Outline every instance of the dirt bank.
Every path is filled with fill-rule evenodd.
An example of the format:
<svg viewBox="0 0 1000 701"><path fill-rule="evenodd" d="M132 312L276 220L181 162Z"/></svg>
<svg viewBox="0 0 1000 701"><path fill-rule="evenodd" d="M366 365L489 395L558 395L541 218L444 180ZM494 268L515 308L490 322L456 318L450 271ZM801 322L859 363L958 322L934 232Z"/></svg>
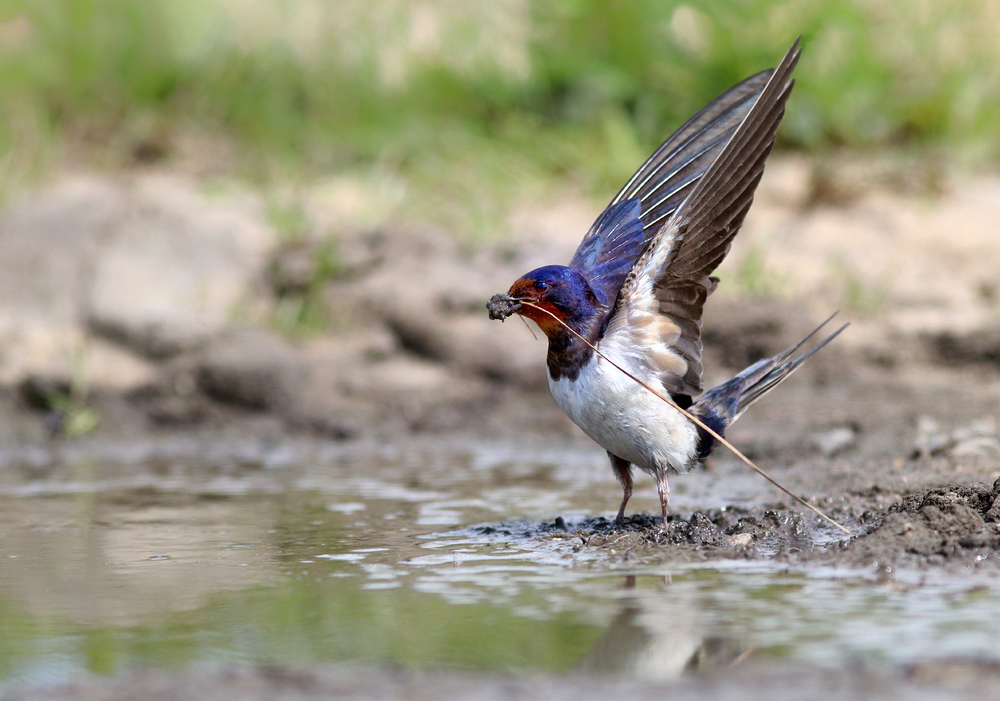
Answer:
<svg viewBox="0 0 1000 701"><path fill-rule="evenodd" d="M113 176L82 173L59 176L48 186L13 203L0 219L0 381L24 408L35 409L37 433L89 431L95 423L60 421L88 404L98 409L99 431L134 430L189 430L269 416L286 431L341 436L486 429L504 433L572 431L546 396L542 344L515 320L502 324L488 320L483 304L527 269L567 260L600 206L567 194L560 202L526 203L498 228L497 241L471 244L441 232L410 226L370 228L352 219L329 188L305 189L300 197L301 221L292 232L280 230L258 193L235 188L208 196L199 182L176 172L142 169ZM920 414L945 422L994 416L998 397L997 323L1000 246L992 224L1000 215L1000 178L938 171L932 179L913 177L931 166L898 159L813 163L794 157L774 158L765 175L754 208L721 272L723 282L706 309L706 378L712 383L788 343L836 308L853 327L798 380L810 397L807 433L826 424L859 428L862 454L873 433L912 431ZM749 435L775 418L764 408ZM873 397L886 400L878 412L870 411Z"/></svg>

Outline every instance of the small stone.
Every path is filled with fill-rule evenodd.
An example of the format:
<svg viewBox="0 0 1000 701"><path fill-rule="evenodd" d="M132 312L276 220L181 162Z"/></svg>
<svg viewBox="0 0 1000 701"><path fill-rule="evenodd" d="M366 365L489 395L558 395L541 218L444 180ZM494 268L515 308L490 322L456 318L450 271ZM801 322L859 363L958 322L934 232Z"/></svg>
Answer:
<svg viewBox="0 0 1000 701"><path fill-rule="evenodd" d="M913 457L925 457L933 455L946 454L958 456L986 455L1000 453L1000 438L995 420L989 419L975 421L951 431L943 430L937 422L929 417L923 416L918 419L917 434L914 443Z"/></svg>
<svg viewBox="0 0 1000 701"><path fill-rule="evenodd" d="M1000 523L1000 494L994 500L991 506L984 515L984 517L987 522Z"/></svg>
<svg viewBox="0 0 1000 701"><path fill-rule="evenodd" d="M952 450L950 455L959 456L966 456L987 455L1000 453L1000 442L995 438L983 436L981 437L972 437L962 441L958 442Z"/></svg>
<svg viewBox="0 0 1000 701"><path fill-rule="evenodd" d="M738 533L728 537L729 545L736 548L741 547L749 547L753 540L753 535L750 533Z"/></svg>
<svg viewBox="0 0 1000 701"><path fill-rule="evenodd" d="M841 426L813 435L812 441L816 448L826 457L832 457L854 446L857 441L857 430L850 426Z"/></svg>
<svg viewBox="0 0 1000 701"><path fill-rule="evenodd" d="M996 422L991 418L973 422L952 432L952 437L955 443L951 453L957 456L1000 454L1000 442Z"/></svg>
<svg viewBox="0 0 1000 701"><path fill-rule="evenodd" d="M927 416L920 416L917 421L917 432L914 442L913 457L928 457L942 452L948 449L952 444L951 438L946 432L942 431L937 421Z"/></svg>

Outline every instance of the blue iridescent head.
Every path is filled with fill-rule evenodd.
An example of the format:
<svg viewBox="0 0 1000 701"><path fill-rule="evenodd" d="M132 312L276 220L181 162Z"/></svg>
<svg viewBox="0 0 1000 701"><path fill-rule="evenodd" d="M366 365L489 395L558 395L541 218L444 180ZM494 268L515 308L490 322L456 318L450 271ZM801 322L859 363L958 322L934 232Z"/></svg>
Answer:
<svg viewBox="0 0 1000 701"><path fill-rule="evenodd" d="M515 281L508 292L511 296L527 304L522 304L517 313L536 322L541 330L549 336L566 332L557 319L564 321L575 328L588 321L597 313L601 306L584 276L577 269L556 265L550 265L533 270Z"/></svg>

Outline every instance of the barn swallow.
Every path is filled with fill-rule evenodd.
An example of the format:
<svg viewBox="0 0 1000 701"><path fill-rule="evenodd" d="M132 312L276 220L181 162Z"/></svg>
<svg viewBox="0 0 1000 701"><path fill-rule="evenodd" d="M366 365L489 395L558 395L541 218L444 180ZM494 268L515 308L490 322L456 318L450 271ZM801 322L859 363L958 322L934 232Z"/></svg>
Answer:
<svg viewBox="0 0 1000 701"><path fill-rule="evenodd" d="M709 455L719 440L613 365L620 366L720 435L751 406L843 330L843 326L800 356L794 355L823 325L789 350L753 365L702 395L701 332L703 306L719 281L711 275L723 260L750 207L794 81L790 76L801 54L797 39L777 68L751 76L714 100L667 139L632 177L593 224L567 266L551 265L532 270L513 283L508 293L495 295L487 305L492 319L502 319L516 313L535 322L548 338L547 381L557 405L589 436L605 449L624 493L616 521L620 526L633 488L632 467L638 467L656 478L663 519L666 524L669 493L667 474L684 473Z"/></svg>

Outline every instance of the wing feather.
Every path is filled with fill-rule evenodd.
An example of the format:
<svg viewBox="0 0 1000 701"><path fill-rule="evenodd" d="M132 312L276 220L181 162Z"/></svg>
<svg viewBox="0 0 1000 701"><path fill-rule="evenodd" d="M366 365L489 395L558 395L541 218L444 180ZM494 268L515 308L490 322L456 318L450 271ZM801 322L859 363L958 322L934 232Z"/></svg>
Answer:
<svg viewBox="0 0 1000 701"><path fill-rule="evenodd" d="M694 395L701 393L701 322L704 303L715 284L710 275L724 258L751 205L793 84L791 75L801 53L797 39L776 69L757 76L767 75L766 83L756 96L753 104L720 150L716 151L711 165L698 177L682 202L653 236L626 278L607 322L603 339L624 348L636 344L649 346L659 343L650 334L655 327L663 334L660 343L668 343L673 353L683 361L684 369L678 373L676 361L652 370L659 371L668 391ZM634 191L631 181L622 192L627 195ZM660 317L660 324L651 321L651 316ZM663 355L659 349L649 357Z"/></svg>
<svg viewBox="0 0 1000 701"><path fill-rule="evenodd" d="M658 192L671 190L671 181L680 175L682 180L685 166L697 163L702 156L710 155L708 164L699 169L702 174L745 117L767 83L772 71L763 71L741 82L714 100L683 125L657 149L614 198L611 204L637 196L644 202L644 213L649 211L648 203L660 198L650 197Z"/></svg>
<svg viewBox="0 0 1000 701"><path fill-rule="evenodd" d="M684 202L739 128L765 88L772 73L768 70L754 75L722 94L683 125L660 146L630 179L588 231L569 264L582 272L598 296L610 308L634 265L667 218Z"/></svg>

